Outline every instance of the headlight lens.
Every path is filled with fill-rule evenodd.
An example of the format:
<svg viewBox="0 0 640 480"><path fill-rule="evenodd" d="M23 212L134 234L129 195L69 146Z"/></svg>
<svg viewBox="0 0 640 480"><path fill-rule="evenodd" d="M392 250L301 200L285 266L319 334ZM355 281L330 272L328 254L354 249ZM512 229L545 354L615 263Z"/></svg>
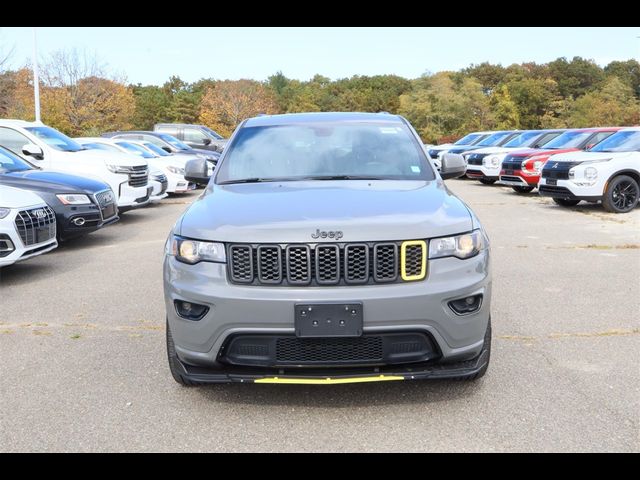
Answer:
<svg viewBox="0 0 640 480"><path fill-rule="evenodd" d="M598 173L597 169L593 167L586 167L584 171L584 176L586 180L588 180L592 181L597 179Z"/></svg>
<svg viewBox="0 0 640 480"><path fill-rule="evenodd" d="M211 242L205 242L182 238L174 235L171 240L169 251L167 253L170 255L175 256L178 261L189 264L196 264L202 261L207 262L226 263L226 258L225 249L223 243Z"/></svg>
<svg viewBox="0 0 640 480"><path fill-rule="evenodd" d="M184 175L185 171L184 168L182 168L174 166L167 166L167 170L175 174L182 175Z"/></svg>
<svg viewBox="0 0 640 480"><path fill-rule="evenodd" d="M500 160L498 156L488 156L483 159L483 164L486 166L490 166L495 167L499 165L500 164Z"/></svg>
<svg viewBox="0 0 640 480"><path fill-rule="evenodd" d="M0 207L0 219L2 219L6 217L10 214L11 210L7 208L4 208Z"/></svg>
<svg viewBox="0 0 640 480"><path fill-rule="evenodd" d="M121 174L126 174L130 173L130 172L129 168L120 166L118 165L106 164L107 169L111 171L112 173Z"/></svg>
<svg viewBox="0 0 640 480"><path fill-rule="evenodd" d="M537 172L540 172L544 163L543 161L534 161L533 164L533 170Z"/></svg>
<svg viewBox="0 0 640 480"><path fill-rule="evenodd" d="M483 235L480 230L474 230L473 232L456 236L431 239L429 242L429 259L453 256L462 259L466 259L475 256L485 247L486 243Z"/></svg>
<svg viewBox="0 0 640 480"><path fill-rule="evenodd" d="M87 195L79 194L58 194L56 196L60 202L66 205L79 205L90 204L92 203Z"/></svg>

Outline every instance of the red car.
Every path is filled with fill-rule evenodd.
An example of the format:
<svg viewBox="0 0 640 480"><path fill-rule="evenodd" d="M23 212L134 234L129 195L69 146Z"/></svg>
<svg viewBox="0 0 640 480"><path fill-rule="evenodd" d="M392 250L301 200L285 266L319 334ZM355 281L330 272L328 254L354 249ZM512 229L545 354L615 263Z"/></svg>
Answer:
<svg viewBox="0 0 640 480"><path fill-rule="evenodd" d="M505 157L502 163L499 179L501 184L511 186L517 193L528 193L537 187L543 166L551 156L556 154L589 149L608 137L623 127L602 127L600 128L587 128L570 130L560 135L539 149L526 149L514 151Z"/></svg>

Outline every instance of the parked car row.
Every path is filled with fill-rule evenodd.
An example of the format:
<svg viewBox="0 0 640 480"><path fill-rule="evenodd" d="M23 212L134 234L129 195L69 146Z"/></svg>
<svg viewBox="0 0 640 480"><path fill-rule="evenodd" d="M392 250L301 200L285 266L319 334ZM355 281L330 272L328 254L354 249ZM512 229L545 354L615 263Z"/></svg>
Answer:
<svg viewBox="0 0 640 480"><path fill-rule="evenodd" d="M99 137L70 138L62 133L41 123L16 120L0 120L0 267L56 249L59 242L90 233L118 221L122 213L159 201L171 194L181 194L197 187L185 178L185 167L188 160L199 159L208 167L201 174L210 176L220 155L219 151L194 149L167 133L139 131L127 132L108 132Z"/></svg>
<svg viewBox="0 0 640 480"><path fill-rule="evenodd" d="M627 213L637 206L640 198L640 127L597 127L593 128L487 132L474 132L464 137L456 143L436 146L424 146L437 168L444 158L463 157L467 163L467 177L478 180L484 184L498 184L510 186L516 193L528 193L537 188L540 195L551 197L557 205L569 207L584 201L595 203L601 202L606 211L617 213Z"/></svg>

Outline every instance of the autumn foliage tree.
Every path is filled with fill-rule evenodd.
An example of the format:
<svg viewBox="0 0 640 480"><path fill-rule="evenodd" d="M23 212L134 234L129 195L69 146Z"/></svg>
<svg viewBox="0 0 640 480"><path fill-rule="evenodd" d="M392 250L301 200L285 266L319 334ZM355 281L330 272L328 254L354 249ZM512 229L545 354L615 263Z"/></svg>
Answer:
<svg viewBox="0 0 640 480"><path fill-rule="evenodd" d="M279 111L272 91L263 84L257 81L244 79L236 81L227 80L217 82L213 88L208 88L202 99L199 121L225 136L229 136L240 122L245 119L260 114L273 114Z"/></svg>

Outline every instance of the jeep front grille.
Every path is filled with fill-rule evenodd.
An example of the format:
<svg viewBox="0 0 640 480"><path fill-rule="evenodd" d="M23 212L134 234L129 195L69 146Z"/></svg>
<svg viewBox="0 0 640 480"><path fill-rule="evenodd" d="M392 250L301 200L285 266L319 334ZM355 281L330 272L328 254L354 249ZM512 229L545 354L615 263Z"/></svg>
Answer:
<svg viewBox="0 0 640 480"><path fill-rule="evenodd" d="M56 219L54 211L49 206L37 208L28 210L20 211L15 218L15 226L25 247L42 243L55 238L56 234Z"/></svg>
<svg viewBox="0 0 640 480"><path fill-rule="evenodd" d="M425 279L427 271L427 242L421 240L405 242L326 243L308 244L228 244L229 276L232 283L250 285L281 286L314 286L359 285L413 281Z"/></svg>

